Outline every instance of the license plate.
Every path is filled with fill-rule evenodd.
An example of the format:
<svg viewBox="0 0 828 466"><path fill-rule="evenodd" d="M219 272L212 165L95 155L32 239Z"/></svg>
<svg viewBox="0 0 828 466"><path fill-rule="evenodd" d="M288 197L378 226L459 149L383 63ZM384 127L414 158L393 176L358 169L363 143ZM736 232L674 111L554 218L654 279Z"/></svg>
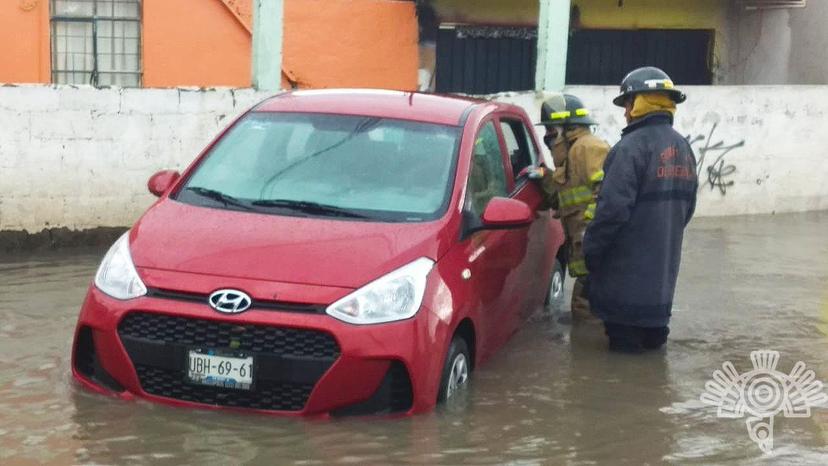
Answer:
<svg viewBox="0 0 828 466"><path fill-rule="evenodd" d="M249 390L253 383L253 356L224 354L211 350L204 351L200 350L190 350L188 360L188 377L190 381L200 384L235 389Z"/></svg>

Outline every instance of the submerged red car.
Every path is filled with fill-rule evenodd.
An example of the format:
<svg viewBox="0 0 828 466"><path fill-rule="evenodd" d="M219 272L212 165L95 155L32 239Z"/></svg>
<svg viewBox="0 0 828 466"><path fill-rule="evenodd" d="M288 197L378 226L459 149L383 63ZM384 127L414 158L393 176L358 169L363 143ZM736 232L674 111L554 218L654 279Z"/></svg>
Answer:
<svg viewBox="0 0 828 466"><path fill-rule="evenodd" d="M562 272L557 256L563 241L562 227L549 211L539 210L542 195L528 173L541 164L540 149L528 117L520 107L500 103L414 93L383 91L330 90L287 92L265 100L233 122L183 174L163 170L149 180L149 190L160 198L105 255L80 311L72 352L72 372L81 385L100 392L176 405L229 408L298 415L405 413L424 412L463 389L473 368L502 346L531 312L561 297Z"/></svg>

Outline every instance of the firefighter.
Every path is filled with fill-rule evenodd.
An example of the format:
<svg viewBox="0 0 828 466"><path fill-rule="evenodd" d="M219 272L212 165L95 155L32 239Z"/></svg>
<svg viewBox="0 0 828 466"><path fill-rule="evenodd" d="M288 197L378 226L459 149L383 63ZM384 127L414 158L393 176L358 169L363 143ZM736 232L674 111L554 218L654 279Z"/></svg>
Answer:
<svg viewBox="0 0 828 466"><path fill-rule="evenodd" d="M575 280L571 302L572 318L574 322L599 321L590 311L589 302L583 294L583 286L587 271L582 251L582 240L587 223L595 211L595 197L604 175L602 167L610 146L592 133L591 126L597 125L579 98L568 94L558 94L548 99L542 104L540 125L544 125L546 129L544 141L552 153L555 169L544 173L542 183L546 205L557 209L565 232L568 257L567 266L570 274Z"/></svg>
<svg viewBox="0 0 828 466"><path fill-rule="evenodd" d="M614 105L624 107L627 124L621 139L611 150L604 166L605 178L601 186L594 218L587 229L583 245L587 267L590 271L588 295L593 312L603 320L611 351L638 352L659 348L666 342L673 298L680 262L684 229L694 213L698 185L695 158L688 141L672 128L676 105L685 101L687 96L675 88L668 75L658 68L644 67L631 72L622 80L620 95L613 100Z"/></svg>

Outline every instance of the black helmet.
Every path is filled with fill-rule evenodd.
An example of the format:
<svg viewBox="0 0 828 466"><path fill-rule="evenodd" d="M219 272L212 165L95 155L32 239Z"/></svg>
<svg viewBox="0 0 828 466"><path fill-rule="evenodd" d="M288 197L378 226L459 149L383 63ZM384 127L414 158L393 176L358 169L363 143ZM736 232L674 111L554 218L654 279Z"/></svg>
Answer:
<svg viewBox="0 0 828 466"><path fill-rule="evenodd" d="M661 69L654 67L643 67L631 71L621 82L620 90L621 94L614 99L612 103L623 108L626 97L640 93L656 91L664 92L668 94L675 103L683 103L686 99L686 95L675 88L673 83L669 76Z"/></svg>
<svg viewBox="0 0 828 466"><path fill-rule="evenodd" d="M589 112L578 97L568 94L556 94L544 101L541 108L540 125L597 125L598 123L589 116Z"/></svg>

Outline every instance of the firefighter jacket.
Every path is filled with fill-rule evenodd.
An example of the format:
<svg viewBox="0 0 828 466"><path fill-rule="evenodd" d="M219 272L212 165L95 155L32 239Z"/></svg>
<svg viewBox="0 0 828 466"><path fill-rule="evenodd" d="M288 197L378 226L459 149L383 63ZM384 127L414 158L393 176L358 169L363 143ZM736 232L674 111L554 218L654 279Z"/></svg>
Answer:
<svg viewBox="0 0 828 466"><path fill-rule="evenodd" d="M590 272L589 298L593 312L606 322L644 327L668 326L680 262L684 229L694 213L698 185L695 158L688 141L672 128L673 118L670 113L651 113L633 122L624 129L621 140L611 150L604 166L605 178L600 189L594 218L587 229L583 245L587 266Z"/></svg>
<svg viewBox="0 0 828 466"><path fill-rule="evenodd" d="M599 187L604 176L603 165L610 148L608 144L593 134L588 127L581 126L565 134L570 145L565 162L553 172L548 172L543 181L543 188L546 204L557 209L563 225L569 250L568 264L567 264L571 276L576 277L588 275L581 247L584 232L587 224L595 212L595 201Z"/></svg>

